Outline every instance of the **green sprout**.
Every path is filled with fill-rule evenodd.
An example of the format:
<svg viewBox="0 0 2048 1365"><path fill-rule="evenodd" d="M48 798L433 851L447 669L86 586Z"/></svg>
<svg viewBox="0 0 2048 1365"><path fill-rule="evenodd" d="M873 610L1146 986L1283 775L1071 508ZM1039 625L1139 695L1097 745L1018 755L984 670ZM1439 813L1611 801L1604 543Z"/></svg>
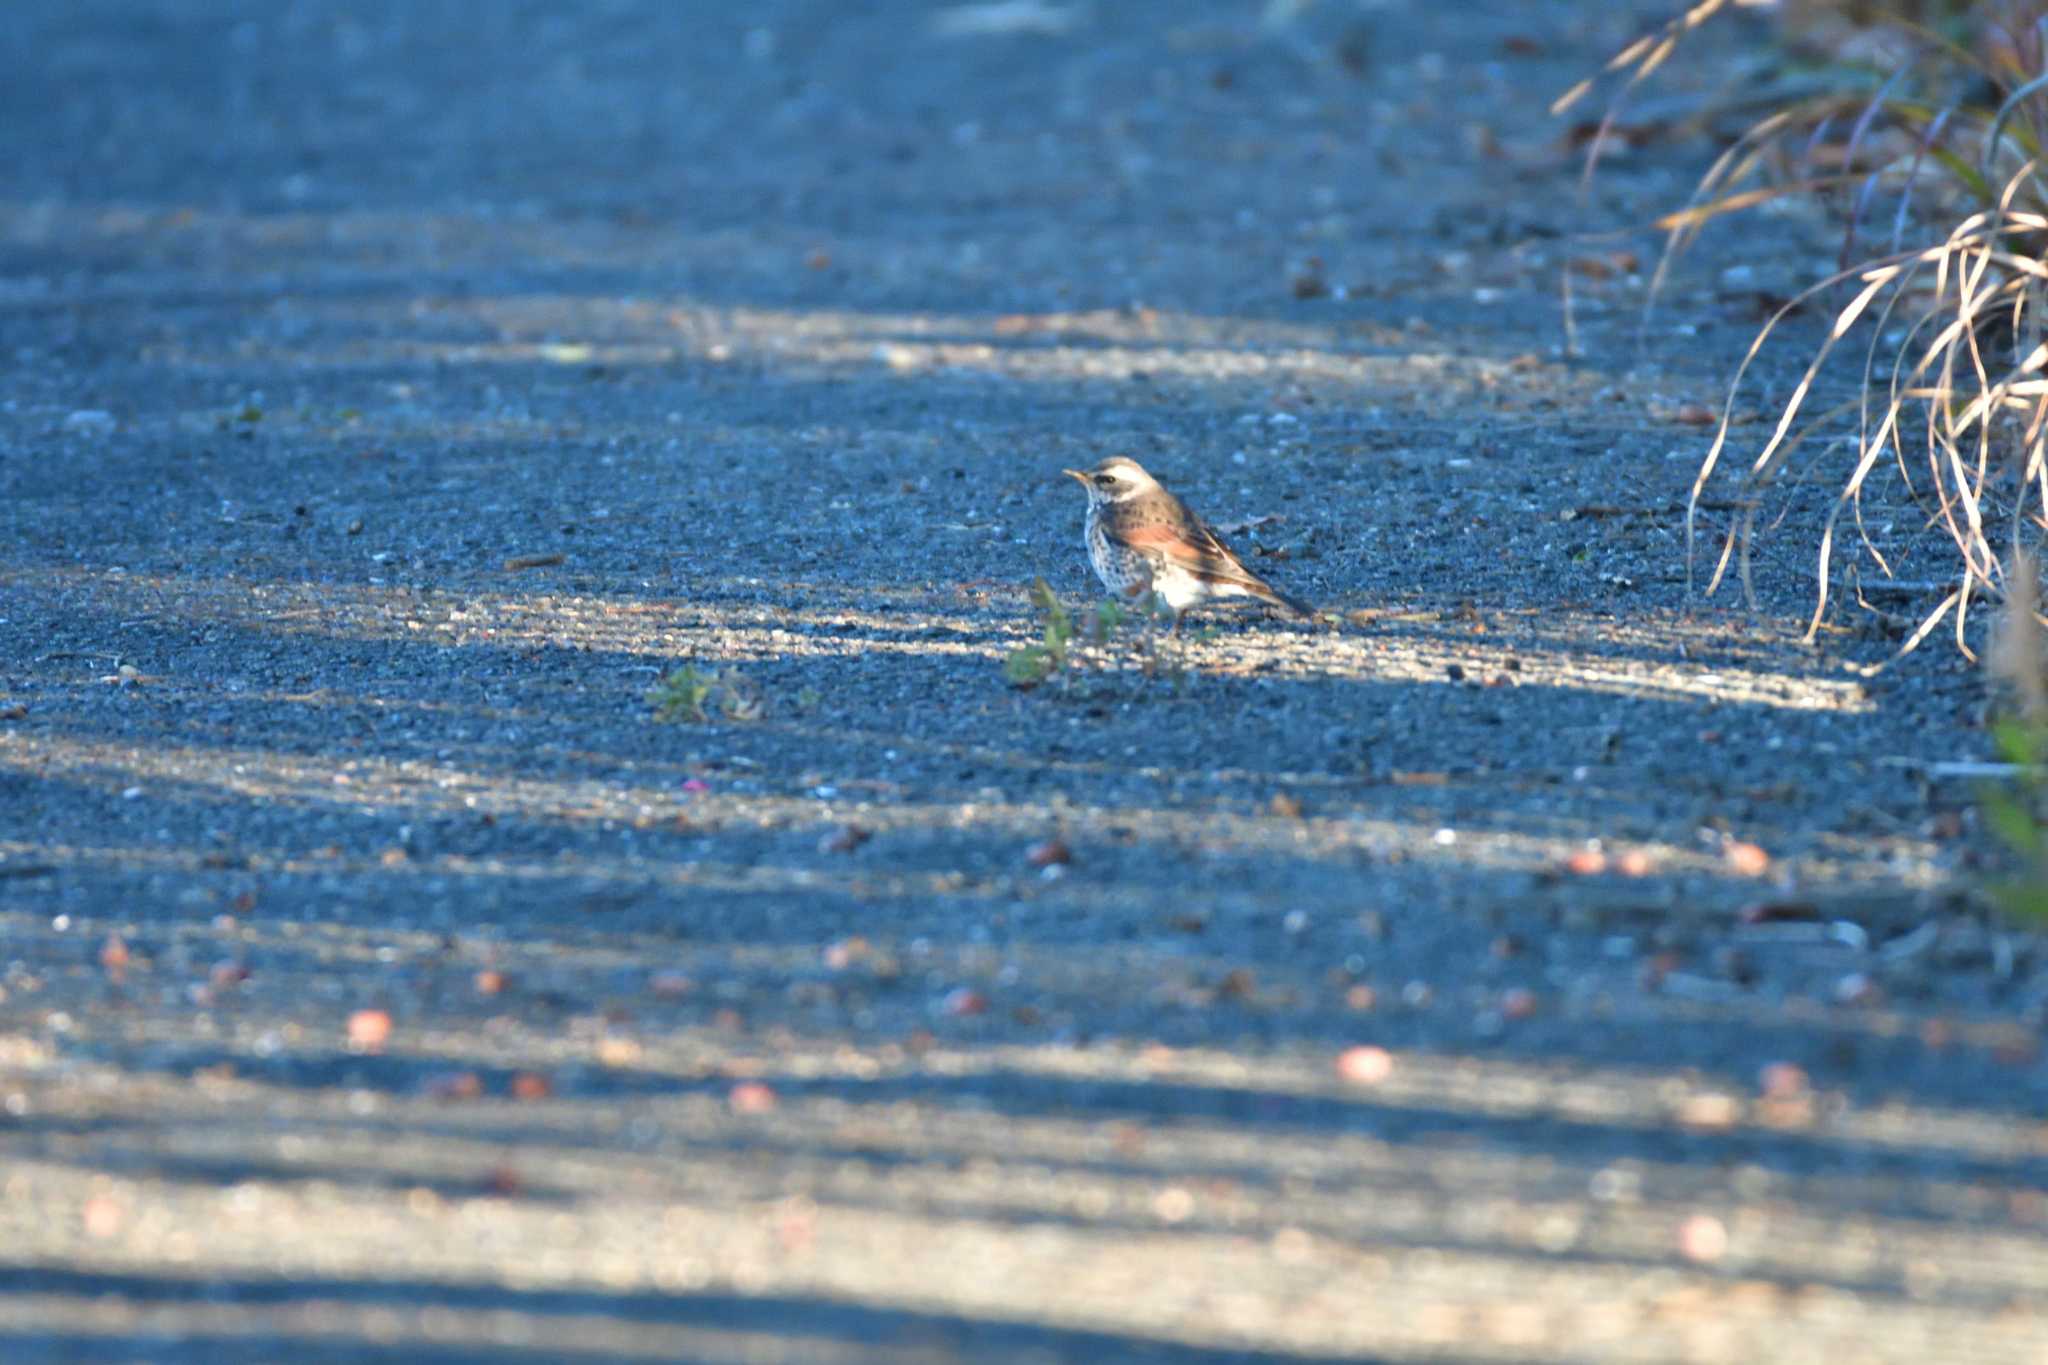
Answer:
<svg viewBox="0 0 2048 1365"><path fill-rule="evenodd" d="M694 664L686 664L663 675L646 696L658 722L688 721L707 724L715 715L725 720L748 721L759 719L765 712L765 701L757 685L730 670L700 669Z"/></svg>
<svg viewBox="0 0 2048 1365"><path fill-rule="evenodd" d="M1068 665L1073 628L1068 612L1053 594L1044 577L1034 578L1029 599L1044 617L1043 643L1025 646L1010 652L1005 660L1004 671L1007 679L1021 690L1030 690L1051 678L1062 674Z"/></svg>

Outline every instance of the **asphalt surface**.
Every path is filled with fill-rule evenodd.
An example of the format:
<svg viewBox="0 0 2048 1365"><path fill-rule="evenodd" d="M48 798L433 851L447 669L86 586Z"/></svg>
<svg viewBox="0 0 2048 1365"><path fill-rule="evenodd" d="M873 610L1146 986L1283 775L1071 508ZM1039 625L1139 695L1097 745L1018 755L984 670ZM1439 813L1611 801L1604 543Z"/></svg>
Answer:
<svg viewBox="0 0 2048 1365"><path fill-rule="evenodd" d="M1652 213L1680 200L1713 146L1651 129L1586 187L1551 98L1632 34L1613 7L1551 3L947 7L906 3L269 4L18 0L0 42L0 705L0 1359L11 1361L2016 1361L2048 1358L2042 953L1969 896L1990 856L1965 784L1937 765L1988 756L1982 679L1942 640L1881 668L1927 599L1845 600L1804 643L1823 468L1758 549L1759 609L1686 595L1682 502L1759 303L1828 254L1826 227L1792 209L1703 242L1643 322ZM1122 631L1029 692L1005 681L1004 657L1043 634L1027 588L1040 575L1084 623L1095 599L1069 467L1122 451L1145 461L1326 622L1208 610L1179 643ZM1747 30L1731 27L1673 66L1660 98L1711 103ZM1946 572L1879 492L1868 520L1913 580ZM705 717L658 717L648 693L684 666L709 685ZM1739 404L1763 416L1799 371L1799 325Z"/></svg>

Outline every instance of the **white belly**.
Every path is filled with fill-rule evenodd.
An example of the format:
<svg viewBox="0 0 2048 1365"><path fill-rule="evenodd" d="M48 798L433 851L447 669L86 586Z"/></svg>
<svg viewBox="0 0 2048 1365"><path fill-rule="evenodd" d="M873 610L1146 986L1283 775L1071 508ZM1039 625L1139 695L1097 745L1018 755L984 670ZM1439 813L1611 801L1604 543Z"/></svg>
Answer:
<svg viewBox="0 0 2048 1365"><path fill-rule="evenodd" d="M1153 589L1172 610L1179 612L1198 602L1214 597L1251 595L1244 588L1232 583L1220 583L1198 577L1168 563L1154 572Z"/></svg>

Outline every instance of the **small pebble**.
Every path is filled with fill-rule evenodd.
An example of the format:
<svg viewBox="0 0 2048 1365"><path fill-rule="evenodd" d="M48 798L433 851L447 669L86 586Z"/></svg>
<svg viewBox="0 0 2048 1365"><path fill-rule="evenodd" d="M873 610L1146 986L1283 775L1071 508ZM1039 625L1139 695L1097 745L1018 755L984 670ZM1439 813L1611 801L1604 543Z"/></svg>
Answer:
<svg viewBox="0 0 2048 1365"><path fill-rule="evenodd" d="M1728 1236L1725 1226L1720 1220L1709 1215L1695 1215L1682 1224L1678 1237L1679 1250L1686 1259L1700 1263L1716 1262L1725 1255L1728 1247Z"/></svg>
<svg viewBox="0 0 2048 1365"><path fill-rule="evenodd" d="M1391 1077L1395 1067L1394 1057L1383 1048L1362 1045L1349 1048L1340 1053L1336 1061L1336 1068L1340 1077L1348 1083L1359 1085L1377 1085Z"/></svg>
<svg viewBox="0 0 2048 1365"><path fill-rule="evenodd" d="M1769 854L1753 843L1732 841L1723 848L1723 860L1735 875L1753 877L1762 876L1769 869L1771 861Z"/></svg>
<svg viewBox="0 0 2048 1365"><path fill-rule="evenodd" d="M777 1107L778 1099L775 1091L767 1085L756 1081L744 1081L733 1086L728 1094L728 1104L732 1111L739 1114L756 1115L771 1112Z"/></svg>
<svg viewBox="0 0 2048 1365"><path fill-rule="evenodd" d="M1071 863L1072 851L1063 839L1053 838L1032 845L1026 851L1026 860L1033 866L1043 868Z"/></svg>
<svg viewBox="0 0 2048 1365"><path fill-rule="evenodd" d="M1587 847L1576 850L1566 857L1563 864L1565 871L1576 876L1590 876L1602 874L1607 870L1608 862L1606 855L1600 849Z"/></svg>
<svg viewBox="0 0 2048 1365"><path fill-rule="evenodd" d="M941 1002L941 1009L945 1014L956 1017L968 1017L981 1015L987 1011L989 1003L987 997L979 991L962 987L949 992Z"/></svg>
<svg viewBox="0 0 2048 1365"><path fill-rule="evenodd" d="M349 1045L354 1051L377 1052L388 1042L393 1030L393 1022L388 1012L376 1009L362 1009L352 1013L347 1020L346 1036Z"/></svg>
<svg viewBox="0 0 2048 1365"><path fill-rule="evenodd" d="M63 421L63 428L70 432L95 435L101 435L114 431L117 421L111 412L98 409L80 409L69 413Z"/></svg>

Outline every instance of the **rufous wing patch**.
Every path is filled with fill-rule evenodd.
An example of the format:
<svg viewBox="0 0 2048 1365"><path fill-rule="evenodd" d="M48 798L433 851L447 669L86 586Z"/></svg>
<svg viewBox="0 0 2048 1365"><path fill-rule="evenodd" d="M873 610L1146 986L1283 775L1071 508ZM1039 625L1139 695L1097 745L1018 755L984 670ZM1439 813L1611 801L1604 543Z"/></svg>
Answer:
<svg viewBox="0 0 2048 1365"><path fill-rule="evenodd" d="M1258 582L1255 576L1245 569L1232 552L1212 535L1204 534L1194 543L1172 527L1163 525L1143 525L1126 532L1125 539L1133 548L1154 550L1196 576L1219 582Z"/></svg>

